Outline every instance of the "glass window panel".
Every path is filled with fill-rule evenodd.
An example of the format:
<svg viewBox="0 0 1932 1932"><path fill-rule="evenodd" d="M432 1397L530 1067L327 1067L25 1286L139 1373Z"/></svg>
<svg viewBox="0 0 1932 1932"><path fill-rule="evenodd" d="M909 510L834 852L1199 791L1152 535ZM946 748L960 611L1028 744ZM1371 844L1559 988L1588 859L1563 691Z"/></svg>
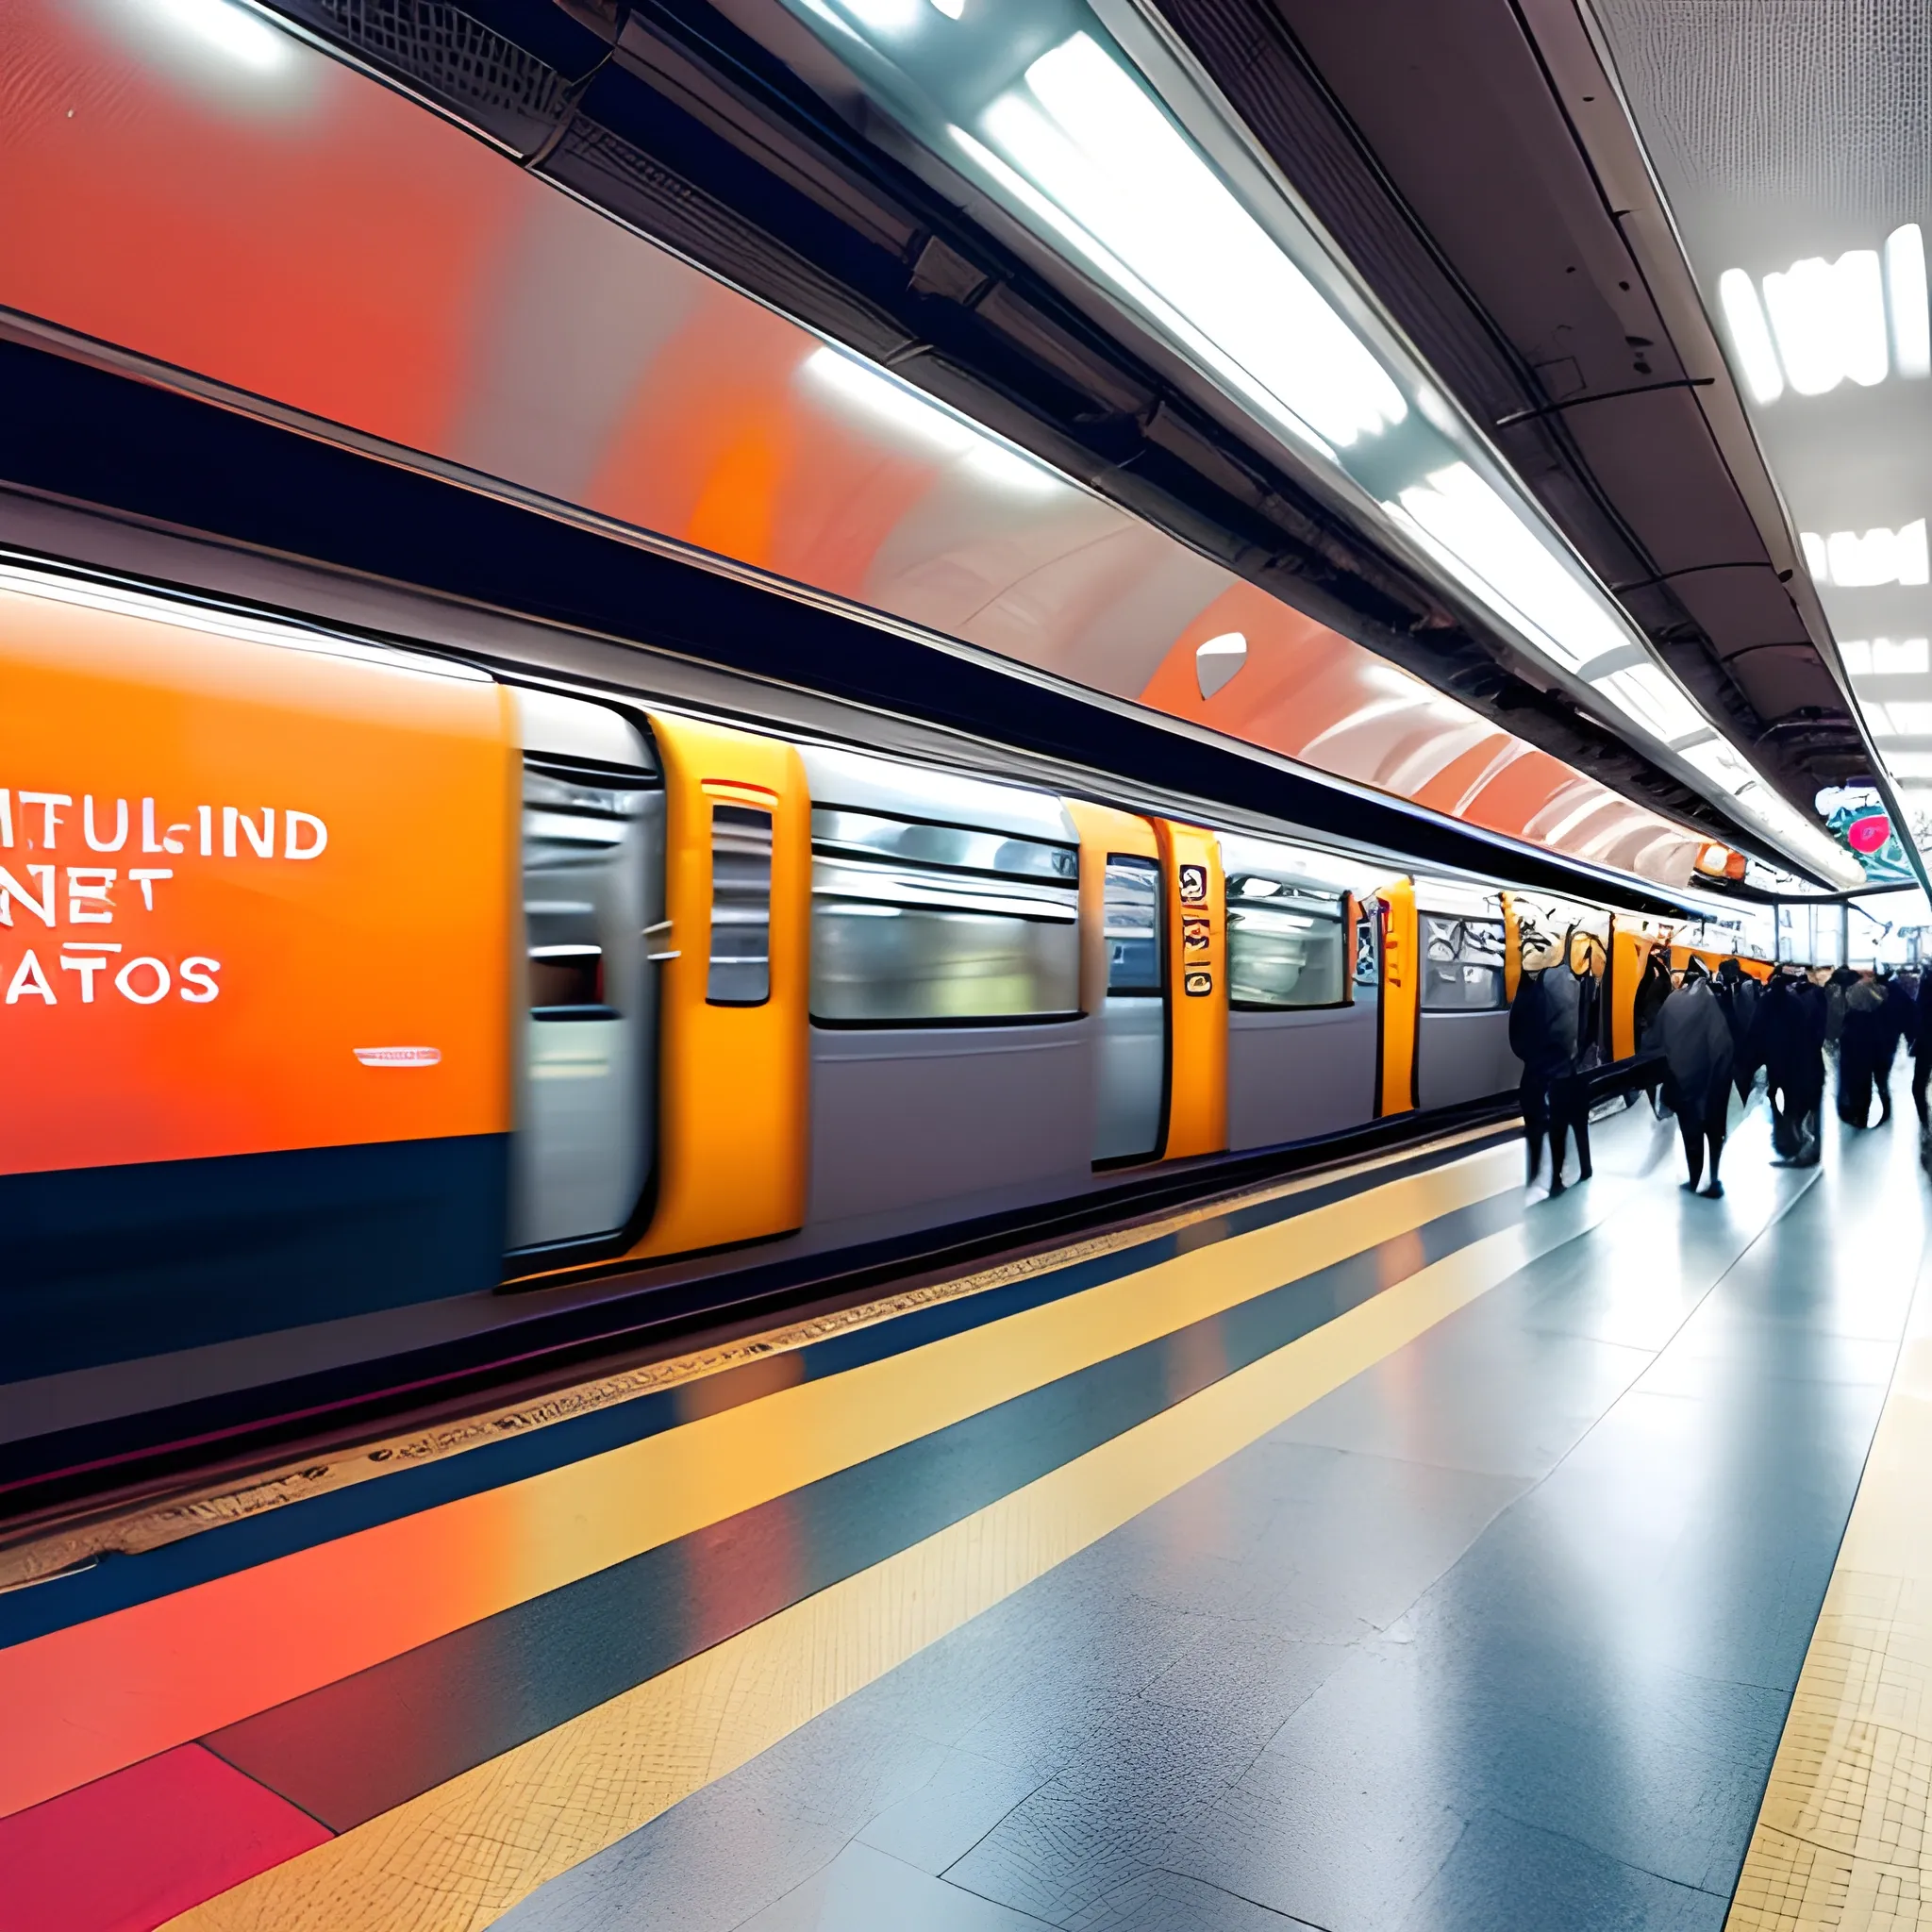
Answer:
<svg viewBox="0 0 1932 1932"><path fill-rule="evenodd" d="M712 810L712 893L708 1005L758 1006L769 1000L773 816L768 809L714 804Z"/></svg>
<svg viewBox="0 0 1932 1932"><path fill-rule="evenodd" d="M1424 914L1423 918L1424 979L1421 1005L1426 1010L1491 1010L1506 1006L1505 984L1506 928L1502 921L1450 918Z"/></svg>
<svg viewBox="0 0 1932 1932"><path fill-rule="evenodd" d="M1158 995L1163 988L1160 939L1161 881L1157 860L1111 853L1107 858L1104 901L1105 934L1108 951L1108 994L1112 995Z"/></svg>
<svg viewBox="0 0 1932 1932"><path fill-rule="evenodd" d="M812 1017L830 1023L910 1024L1074 1015L1078 1006L1078 928L1075 920L1047 920L814 896L812 939Z"/></svg>
<svg viewBox="0 0 1932 1932"><path fill-rule="evenodd" d="M921 866L984 873L1005 877L1077 883L1078 849L988 830L911 821L837 808L814 808L812 818L814 847L821 853L903 859Z"/></svg>
<svg viewBox="0 0 1932 1932"><path fill-rule="evenodd" d="M1282 1008L1339 1005L1347 998L1345 902L1339 896L1312 894L1274 879L1242 874L1227 881L1227 914L1230 999L1237 1007Z"/></svg>

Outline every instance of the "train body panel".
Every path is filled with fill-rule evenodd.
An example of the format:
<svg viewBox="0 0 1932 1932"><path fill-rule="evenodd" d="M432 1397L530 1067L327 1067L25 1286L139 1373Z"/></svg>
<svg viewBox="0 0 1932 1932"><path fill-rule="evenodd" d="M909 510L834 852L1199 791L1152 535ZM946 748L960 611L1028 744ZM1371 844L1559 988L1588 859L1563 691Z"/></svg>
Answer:
<svg viewBox="0 0 1932 1932"><path fill-rule="evenodd" d="M490 1287L500 1272L511 1087L508 1034L516 795L515 729L508 693L471 670L128 592L75 596L62 583L8 572L0 593L0 973L8 1093L0 1117L0 1208L9 1231L0 1302L0 1350L12 1374L42 1373Z"/></svg>
<svg viewBox="0 0 1932 1932"><path fill-rule="evenodd" d="M0 1125L0 1205L14 1234L0 1324L9 1379L172 1352L495 1289L596 1295L599 1272L666 1283L714 1271L727 1250L799 1257L1077 1197L1158 1163L1307 1144L1396 1115L1492 1098L1516 1085L1506 1011L1528 916L1484 884L1391 874L1389 857L1211 824L726 717L672 709L640 681L528 683L471 664L138 590L1 571L0 1019L14 1091ZM1607 953L1613 1044L1630 1051L1620 1002L1656 935L1574 908L1539 916Z"/></svg>

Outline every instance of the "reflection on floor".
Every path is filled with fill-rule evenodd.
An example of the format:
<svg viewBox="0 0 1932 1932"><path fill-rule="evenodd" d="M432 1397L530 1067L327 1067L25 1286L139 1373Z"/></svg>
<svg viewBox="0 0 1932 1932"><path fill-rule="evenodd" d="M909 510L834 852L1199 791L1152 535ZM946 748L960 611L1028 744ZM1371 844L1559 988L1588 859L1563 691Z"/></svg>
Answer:
<svg viewBox="0 0 1932 1932"><path fill-rule="evenodd" d="M1477 1141L1195 1213L896 1302L878 1318L805 1327L734 1366L694 1357L605 1407L1 1600L0 1732L25 1741L0 1782L0 1887L25 1931L173 1922L197 1927L838 1928L1574 1928L1723 1925L1897 1353L1924 1249L1923 1183L1905 1130L1833 1137L1821 1171L1772 1170L1760 1103L1733 1136L1722 1203L1679 1191L1675 1136L1641 1107L1598 1126L1596 1179L1554 1202L1522 1190L1520 1147ZM1923 1733L1880 1711L1894 1745L1832 1739L1830 1623L1821 1628L1739 1907L1739 1924L1839 1924L1829 1917L1744 1916L1749 1897L1794 1899L1823 1868L1819 1819L1883 1758L1890 1820L1925 1796ZM1861 1850L1899 1882L1918 1853L1868 1805ZM1847 1632L1871 1600L1876 1557L1833 1587ZM1878 1460L1924 1466L1895 1403ZM1909 1508L1866 1498L1875 1549ZM1898 1571L1887 1612L1906 1627L1917 1572Z"/></svg>

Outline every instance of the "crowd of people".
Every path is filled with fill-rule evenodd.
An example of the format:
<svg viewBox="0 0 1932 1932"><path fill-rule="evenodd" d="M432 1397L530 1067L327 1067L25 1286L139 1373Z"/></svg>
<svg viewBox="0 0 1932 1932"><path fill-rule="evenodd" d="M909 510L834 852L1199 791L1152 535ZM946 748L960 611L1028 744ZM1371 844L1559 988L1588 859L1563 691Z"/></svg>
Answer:
<svg viewBox="0 0 1932 1932"><path fill-rule="evenodd" d="M1778 1165L1811 1166L1818 1160L1828 1062L1836 1061L1838 1117L1857 1129L1891 1118L1890 1073L1902 1045L1913 1065L1911 1089L1923 1146L1932 1150L1927 1116L1927 1075L1932 1073L1932 970L1921 974L1845 968L1811 971L1785 964L1761 982L1728 958L1712 972L1697 958L1676 972L1653 949L1634 1000L1638 1058L1628 1064L1632 1080L1648 1084L1654 1108L1677 1119L1689 1173L1684 1188L1715 1199L1723 1194L1720 1169L1733 1092L1747 1103L1761 1073L1771 1111L1774 1157ZM1589 1121L1596 1073L1605 1063L1600 947L1588 935L1573 934L1560 942L1529 944L1510 1008L1510 1044L1523 1065L1522 1097L1530 1183L1538 1181L1547 1145L1552 1196L1564 1191L1567 1150L1574 1140L1581 1181L1591 1177Z"/></svg>

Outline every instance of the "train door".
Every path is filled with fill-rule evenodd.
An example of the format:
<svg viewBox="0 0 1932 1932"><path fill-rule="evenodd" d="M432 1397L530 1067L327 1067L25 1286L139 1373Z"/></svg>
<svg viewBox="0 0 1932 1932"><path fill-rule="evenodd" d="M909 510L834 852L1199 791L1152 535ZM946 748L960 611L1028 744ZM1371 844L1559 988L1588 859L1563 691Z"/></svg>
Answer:
<svg viewBox="0 0 1932 1932"><path fill-rule="evenodd" d="M1081 1005L1099 1024L1095 1047L1093 1158L1095 1165L1126 1164L1158 1157L1166 1140L1170 1076L1170 1039L1164 879L1157 834L1149 821L1108 808L1070 800L1067 807L1081 838L1081 917L1090 942L1083 948Z"/></svg>
<svg viewBox="0 0 1932 1932"><path fill-rule="evenodd" d="M612 708L574 697L521 689L515 694L524 752L522 863L525 993L517 1129L512 1150L509 1245L513 1253L614 1237L633 1219L645 1191L652 1163L657 968L647 956L646 931L663 917L664 794L655 759L639 729Z"/></svg>
<svg viewBox="0 0 1932 1932"><path fill-rule="evenodd" d="M1381 1118L1411 1110L1417 1106L1417 1056L1421 983L1418 915L1413 879L1403 877L1378 889L1374 901L1380 969L1376 1115Z"/></svg>

